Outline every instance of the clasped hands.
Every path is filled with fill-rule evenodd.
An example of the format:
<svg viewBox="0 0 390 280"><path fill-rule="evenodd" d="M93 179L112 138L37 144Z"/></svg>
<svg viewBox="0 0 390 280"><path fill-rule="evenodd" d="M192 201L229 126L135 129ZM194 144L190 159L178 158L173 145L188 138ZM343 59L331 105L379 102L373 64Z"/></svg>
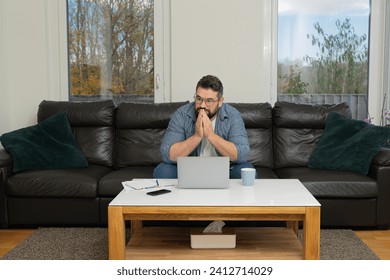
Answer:
<svg viewBox="0 0 390 280"><path fill-rule="evenodd" d="M199 112L198 117L196 121L195 130L195 135L196 135L201 138L209 138L210 135L214 134L214 133L211 121L209 117L204 109L200 109Z"/></svg>

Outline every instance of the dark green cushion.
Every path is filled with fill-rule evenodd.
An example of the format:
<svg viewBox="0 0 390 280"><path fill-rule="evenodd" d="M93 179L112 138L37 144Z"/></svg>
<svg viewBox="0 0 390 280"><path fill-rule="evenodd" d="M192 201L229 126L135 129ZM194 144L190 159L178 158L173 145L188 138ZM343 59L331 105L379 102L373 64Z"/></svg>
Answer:
<svg viewBox="0 0 390 280"><path fill-rule="evenodd" d="M36 125L24 128L3 134L0 138L2 144L5 149L13 158L13 172L19 172L24 170L47 169L55 169L85 167L88 166L88 162L79 147L73 135L67 116L65 112L59 112Z"/></svg>
<svg viewBox="0 0 390 280"><path fill-rule="evenodd" d="M390 137L390 128L373 125L360 120L350 119L338 113L332 112L328 114L324 132L309 159L308 163L308 167L325 169L351 171L367 175L373 158L377 154L381 147L386 146Z"/></svg>

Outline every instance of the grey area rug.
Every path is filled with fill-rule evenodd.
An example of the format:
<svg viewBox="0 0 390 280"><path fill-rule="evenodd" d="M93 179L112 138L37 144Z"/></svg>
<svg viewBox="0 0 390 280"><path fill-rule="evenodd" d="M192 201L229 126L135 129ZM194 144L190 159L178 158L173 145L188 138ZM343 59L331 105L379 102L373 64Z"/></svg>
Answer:
<svg viewBox="0 0 390 280"><path fill-rule="evenodd" d="M108 247L107 228L40 228L2 258L5 260L103 260L108 259ZM351 230L340 230L326 229L321 231L320 256L321 260L378 260L377 255Z"/></svg>

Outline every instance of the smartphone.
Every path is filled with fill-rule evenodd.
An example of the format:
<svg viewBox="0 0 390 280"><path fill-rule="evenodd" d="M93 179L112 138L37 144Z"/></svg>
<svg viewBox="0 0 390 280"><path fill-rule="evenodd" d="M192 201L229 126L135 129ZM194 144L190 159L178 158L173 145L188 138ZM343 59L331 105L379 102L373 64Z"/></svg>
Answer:
<svg viewBox="0 0 390 280"><path fill-rule="evenodd" d="M172 190L162 189L161 190L151 191L152 192L147 192L147 195L155 196L167 193L170 193L171 191Z"/></svg>

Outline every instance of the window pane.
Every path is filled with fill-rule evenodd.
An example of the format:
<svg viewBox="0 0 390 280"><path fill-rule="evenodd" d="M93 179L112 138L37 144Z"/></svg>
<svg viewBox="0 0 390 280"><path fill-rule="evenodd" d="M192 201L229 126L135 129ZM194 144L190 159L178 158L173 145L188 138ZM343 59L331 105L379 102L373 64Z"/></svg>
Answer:
<svg viewBox="0 0 390 280"><path fill-rule="evenodd" d="M125 101L140 102L154 102L154 17L154 0L68 0L68 43L70 87L70 100L78 100L85 101L90 100L113 99L117 102Z"/></svg>
<svg viewBox="0 0 390 280"><path fill-rule="evenodd" d="M370 0L339 0L323 1L301 0L279 0L278 23L278 100L283 101L318 104L348 102L351 108L353 118L364 120L367 116L369 27Z"/></svg>

